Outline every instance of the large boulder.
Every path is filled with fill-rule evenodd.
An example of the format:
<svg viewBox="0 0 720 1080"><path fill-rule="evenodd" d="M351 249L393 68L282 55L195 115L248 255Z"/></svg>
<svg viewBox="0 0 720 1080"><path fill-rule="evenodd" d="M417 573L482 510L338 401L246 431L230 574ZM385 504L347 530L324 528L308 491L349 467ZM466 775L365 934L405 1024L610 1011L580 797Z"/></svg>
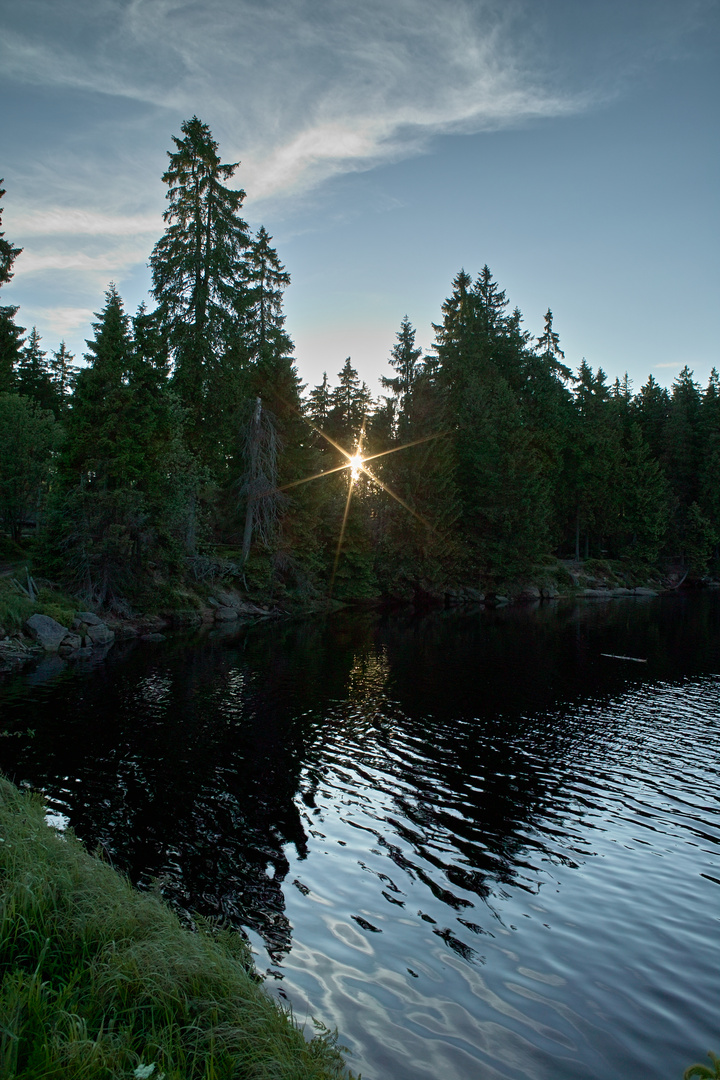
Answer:
<svg viewBox="0 0 720 1080"><path fill-rule="evenodd" d="M30 616L25 623L25 629L33 639L39 643L46 652L57 652L61 644L68 634L67 628L49 616L36 613Z"/></svg>

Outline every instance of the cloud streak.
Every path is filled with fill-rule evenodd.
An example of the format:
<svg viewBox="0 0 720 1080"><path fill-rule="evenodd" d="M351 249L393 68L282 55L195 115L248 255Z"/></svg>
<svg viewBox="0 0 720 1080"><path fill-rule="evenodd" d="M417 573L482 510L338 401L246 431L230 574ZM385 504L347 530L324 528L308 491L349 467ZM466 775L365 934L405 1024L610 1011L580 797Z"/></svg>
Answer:
<svg viewBox="0 0 720 1080"><path fill-rule="evenodd" d="M568 114L584 106L585 101L552 90L522 31L523 5L490 0L367 0L359 6L336 0L282 0L267 7L251 0L206 0L192 5L176 0L96 0L91 13L81 0L26 0L4 37L2 63L6 73L24 81L127 98L187 116L196 113L211 124L225 155L244 158L243 183L252 199L287 196L314 187L330 177L419 153L434 135L452 132L472 132L517 124L535 118Z"/></svg>

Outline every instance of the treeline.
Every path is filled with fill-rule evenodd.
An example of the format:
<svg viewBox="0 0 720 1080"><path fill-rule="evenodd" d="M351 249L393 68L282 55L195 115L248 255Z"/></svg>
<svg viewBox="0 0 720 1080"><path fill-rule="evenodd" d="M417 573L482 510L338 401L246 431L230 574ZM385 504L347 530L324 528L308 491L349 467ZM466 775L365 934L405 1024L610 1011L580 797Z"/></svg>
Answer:
<svg viewBox="0 0 720 1080"><path fill-rule="evenodd" d="M377 400L347 359L333 386L326 377L311 390L301 386L282 310L288 276L264 227L254 234L241 216L244 192L227 186L238 165L222 163L209 128L195 117L185 123L168 156L166 230L150 255L154 308L129 316L114 285L109 287L81 368L64 345L47 355L35 328L25 338L14 307L0 307L0 516L15 542L32 526L47 573L97 604L139 599L188 579L216 575L232 563L254 589L308 596L332 589L337 597L399 595L443 584L493 582L530 573L549 556L618 558L639 576L661 560L675 560L698 577L717 567L720 518L720 380L714 368L704 390L685 366L668 393L651 376L639 392L582 362L575 375L566 364L549 309L541 337L532 337L485 266L475 280L462 270L453 281L430 352L424 356L408 318L402 320ZM10 280L18 250L0 234L0 285Z"/></svg>

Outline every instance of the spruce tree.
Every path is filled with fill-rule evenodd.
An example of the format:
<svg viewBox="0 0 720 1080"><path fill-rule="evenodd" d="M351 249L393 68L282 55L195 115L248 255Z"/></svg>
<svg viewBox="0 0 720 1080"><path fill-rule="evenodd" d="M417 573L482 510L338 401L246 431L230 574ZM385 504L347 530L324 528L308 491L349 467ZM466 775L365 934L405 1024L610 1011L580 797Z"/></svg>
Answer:
<svg viewBox="0 0 720 1080"><path fill-rule="evenodd" d="M192 482L192 462L179 447L178 416L167 387L167 356L153 326L141 310L133 326L114 284L107 290L105 306L93 325L94 337L88 341L87 366L80 371L67 420L67 438L61 455L58 494L50 530L55 549L68 552L63 564L75 589L100 604L142 589L150 558L161 564L178 557L186 528L176 505ZM167 545L175 538L178 542L177 552Z"/></svg>
<svg viewBox="0 0 720 1080"><path fill-rule="evenodd" d="M19 307L0 305L0 392L12 389L14 381L14 370L19 360L24 328L17 326L14 320ZM5 237L4 232L0 229L0 287L10 281L13 275L13 264L23 249L13 246ZM5 190L0 186L0 200L5 194ZM0 225L2 222L2 209L0 205ZM4 182L0 178L0 185Z"/></svg>
<svg viewBox="0 0 720 1080"><path fill-rule="evenodd" d="M0 393L0 520L9 531L12 539L18 542L21 538L23 530L29 522L39 522L54 470L54 459L61 440L61 430L50 412L41 408L36 402L13 393Z"/></svg>
<svg viewBox="0 0 720 1080"><path fill-rule="evenodd" d="M420 359L422 355L422 348L417 346L415 342L416 332L406 314L401 323L396 342L392 348L389 362L396 375L390 378L381 375L381 383L383 387L390 390L397 402L400 427L407 428L407 419L410 409L411 395L421 369Z"/></svg>
<svg viewBox="0 0 720 1080"><path fill-rule="evenodd" d="M623 456L622 427L619 414L612 406L611 392L604 372L600 367L595 374L592 368L583 358L575 381L575 409L572 436L569 447L567 478L574 508L574 522L567 524L574 534L574 557L602 554L604 539L618 530L622 489L620 481Z"/></svg>
<svg viewBox="0 0 720 1080"><path fill-rule="evenodd" d="M338 383L331 395L331 405L327 425L332 436L348 451L357 445L365 421L371 409L372 398L366 384L360 380L359 376L348 356L342 369L338 374Z"/></svg>
<svg viewBox="0 0 720 1080"><path fill-rule="evenodd" d="M158 315L166 331L174 367L173 379L183 406L187 410L193 441L212 458L214 446L228 438L227 423L244 394L243 371L248 361L248 344L241 339L248 312L245 257L251 242L247 224L240 215L245 191L226 187L239 163L223 164L208 126L195 117L181 125L183 138L172 137L177 150L168 153L169 166L162 179L167 185L166 233L155 246L150 259L153 294L158 304Z"/></svg>
<svg viewBox="0 0 720 1080"><path fill-rule="evenodd" d="M59 402L46 352L40 346L41 339L36 327L33 327L27 340L19 355L15 371L15 388L18 393L31 399L44 409L49 409L55 413L59 412Z"/></svg>
<svg viewBox="0 0 720 1080"><path fill-rule="evenodd" d="M48 365L50 379L57 403L58 413L62 415L68 409L74 389L79 369L74 363L75 357L68 349L65 342L61 341L58 350L52 352Z"/></svg>
<svg viewBox="0 0 720 1080"><path fill-rule="evenodd" d="M640 427L645 441L650 448L654 458L662 464L666 461L666 427L668 422L670 401L668 391L661 387L651 374L632 401L632 411Z"/></svg>

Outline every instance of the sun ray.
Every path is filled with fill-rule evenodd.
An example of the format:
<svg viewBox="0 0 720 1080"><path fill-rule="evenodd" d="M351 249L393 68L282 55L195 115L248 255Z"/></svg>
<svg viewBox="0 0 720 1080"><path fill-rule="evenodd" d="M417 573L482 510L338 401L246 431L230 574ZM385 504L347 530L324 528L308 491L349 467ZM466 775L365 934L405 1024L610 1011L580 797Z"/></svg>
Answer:
<svg viewBox="0 0 720 1080"><path fill-rule="evenodd" d="M442 431L425 436L375 454L363 456L363 461L371 461L408 448L417 445L430 441L443 436L448 432Z"/></svg>
<svg viewBox="0 0 720 1080"><path fill-rule="evenodd" d="M419 513L377 476L367 468L367 463L408 448L428 442L446 435L447 430L420 437L403 444L368 456L363 453L362 447L365 436L366 418L364 416L354 451L348 451L324 431L310 420L293 404L281 398L284 404L297 414L310 429L323 439L346 459L342 464L285 484L275 490L284 491L322 477L332 475L347 469L350 473L347 495L338 542L335 553L329 592L332 596L337 571L349 515L353 489L360 475L364 474L374 483L391 497L427 529L431 532L439 535L433 525Z"/></svg>
<svg viewBox="0 0 720 1080"><path fill-rule="evenodd" d="M352 457L350 457L347 462L333 468L328 469L310 476L293 481L283 485L273 490L283 491L288 489L311 481L322 477L331 475L343 470L352 469Z"/></svg>
<svg viewBox="0 0 720 1080"><path fill-rule="evenodd" d="M350 506L353 488L352 482L348 484L348 491L341 528L335 555L329 591L329 596L332 597L335 579L344 537Z"/></svg>
<svg viewBox="0 0 720 1080"><path fill-rule="evenodd" d="M435 528L401 497L363 465L361 467L363 472L367 474L379 487L392 497L431 532L436 532Z"/></svg>

